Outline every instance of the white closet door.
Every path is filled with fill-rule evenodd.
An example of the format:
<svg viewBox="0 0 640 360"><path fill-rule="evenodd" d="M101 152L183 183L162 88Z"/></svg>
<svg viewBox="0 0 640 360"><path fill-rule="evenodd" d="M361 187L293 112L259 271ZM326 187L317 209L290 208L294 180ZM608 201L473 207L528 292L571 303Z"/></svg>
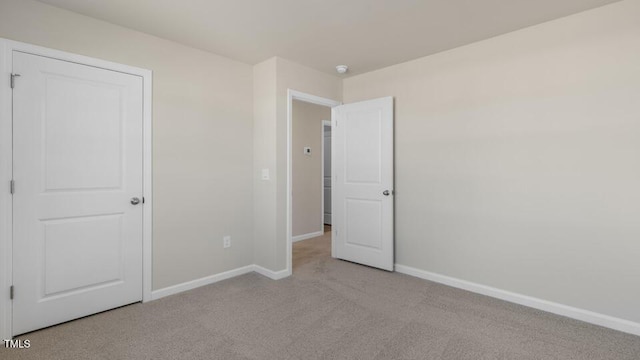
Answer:
<svg viewBox="0 0 640 360"><path fill-rule="evenodd" d="M13 281L15 292L13 307L13 334L19 334L142 300L142 202L135 204L142 196L143 143L142 77L19 52L13 54L14 73L19 74L13 92L14 169L15 191L14 196Z"/></svg>

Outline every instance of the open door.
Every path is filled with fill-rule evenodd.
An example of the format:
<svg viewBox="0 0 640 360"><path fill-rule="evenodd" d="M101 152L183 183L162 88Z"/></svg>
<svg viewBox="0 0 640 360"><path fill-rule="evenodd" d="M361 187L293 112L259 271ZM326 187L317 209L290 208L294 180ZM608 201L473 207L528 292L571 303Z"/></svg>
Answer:
<svg viewBox="0 0 640 360"><path fill-rule="evenodd" d="M394 269L394 258L393 153L393 97L382 98L334 107L332 111L333 132L332 137L332 170L333 177L332 200L333 208L332 221L334 248L333 256L342 259L390 271Z"/></svg>

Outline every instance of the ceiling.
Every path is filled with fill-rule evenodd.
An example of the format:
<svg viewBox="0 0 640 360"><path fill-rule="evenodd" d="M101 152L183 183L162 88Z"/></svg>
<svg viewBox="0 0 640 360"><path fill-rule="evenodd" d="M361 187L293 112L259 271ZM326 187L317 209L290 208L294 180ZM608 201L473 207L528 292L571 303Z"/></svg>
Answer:
<svg viewBox="0 0 640 360"><path fill-rule="evenodd" d="M351 68L347 75L359 74L428 55L617 1L613 0L180 0L38 0L49 4L214 53L250 64L255 64L274 56L279 56L328 73L335 74L335 65L346 64Z"/></svg>

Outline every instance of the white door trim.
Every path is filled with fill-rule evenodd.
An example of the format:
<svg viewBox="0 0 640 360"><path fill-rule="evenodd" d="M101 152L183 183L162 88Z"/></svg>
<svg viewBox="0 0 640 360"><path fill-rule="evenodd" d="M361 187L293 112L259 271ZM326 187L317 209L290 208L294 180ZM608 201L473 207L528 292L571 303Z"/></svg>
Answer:
<svg viewBox="0 0 640 360"><path fill-rule="evenodd" d="M331 120L322 120L321 127L321 187L321 213L320 232L324 233L325 199L324 194L325 162L325 126L329 126L331 128Z"/></svg>
<svg viewBox="0 0 640 360"><path fill-rule="evenodd" d="M331 108L342 104L342 102L313 95L290 89L287 89L287 167L286 200L287 207L286 212L286 242L287 240L286 252L287 266L285 270L287 276L292 274L292 214L292 126L292 114L293 100L296 100L323 106L326 106Z"/></svg>
<svg viewBox="0 0 640 360"><path fill-rule="evenodd" d="M145 201L143 211L143 302L152 300L151 294L152 286L152 210L153 206L152 197L152 71L42 47L0 38L0 258L0 325L0 338L9 340L12 336L12 303L9 297L9 288L12 283L12 197L9 191L9 184L12 177L12 94L10 86L10 77L13 66L13 51L17 51L129 74L139 76L143 79L143 195Z"/></svg>

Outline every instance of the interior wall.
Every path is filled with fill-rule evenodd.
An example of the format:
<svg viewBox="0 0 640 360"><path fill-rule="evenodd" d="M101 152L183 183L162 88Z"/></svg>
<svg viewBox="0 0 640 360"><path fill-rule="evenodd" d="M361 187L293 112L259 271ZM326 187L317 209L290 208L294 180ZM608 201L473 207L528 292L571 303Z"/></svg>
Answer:
<svg viewBox="0 0 640 360"><path fill-rule="evenodd" d="M154 193L153 288L157 289L207 276L253 263L253 248L252 135L253 71L251 66L34 1L30 0L1 0L0 5L0 37L153 70L153 179ZM232 248L222 249L223 235L232 235Z"/></svg>
<svg viewBox="0 0 640 360"><path fill-rule="evenodd" d="M278 180L276 170L276 124L277 114L276 107L277 103L276 86L276 58L272 58L253 67L254 102L253 106L254 116L254 131L253 135L254 145L254 210L254 260L257 265L270 269L275 269L276 247L276 186ZM269 179L263 179L261 174L265 170L269 172Z"/></svg>
<svg viewBox="0 0 640 360"><path fill-rule="evenodd" d="M277 214L276 235L276 269L283 269L287 268L287 248L286 189L287 163L287 90L290 89L332 100L342 101L342 81L340 77L327 74L298 64L282 58L277 58L277 146L276 150L278 178L284 180L277 183L277 205L276 210Z"/></svg>
<svg viewBox="0 0 640 360"><path fill-rule="evenodd" d="M323 232L322 208L323 196L322 161L323 157L322 148L324 127L322 121L331 119L331 108L301 101L294 100L292 108L292 235L296 236L314 233ZM304 154L304 147L311 147L311 154Z"/></svg>
<svg viewBox="0 0 640 360"><path fill-rule="evenodd" d="M640 261L640 107L640 0L627 0L456 49L344 80L344 103L391 95L395 97L396 221L396 263L632 321L640 323Z"/></svg>
<svg viewBox="0 0 640 360"><path fill-rule="evenodd" d="M260 95L256 94L254 100L254 127L263 127L275 130L275 139L271 138L254 143L254 153L261 155L254 163L254 181L261 185L254 187L256 199L264 199L261 203L256 202L254 214L255 250L255 264L276 272L285 271L287 267L287 188L287 105L289 89L317 96L340 101L342 97L342 79L336 76L329 75L278 57L275 57L254 66L254 88L262 89ZM259 179L262 170L266 168L270 170L270 180L263 184ZM275 228L261 218L275 216ZM271 105L275 106L275 118L273 112ZM262 97L269 99L263 102Z"/></svg>

